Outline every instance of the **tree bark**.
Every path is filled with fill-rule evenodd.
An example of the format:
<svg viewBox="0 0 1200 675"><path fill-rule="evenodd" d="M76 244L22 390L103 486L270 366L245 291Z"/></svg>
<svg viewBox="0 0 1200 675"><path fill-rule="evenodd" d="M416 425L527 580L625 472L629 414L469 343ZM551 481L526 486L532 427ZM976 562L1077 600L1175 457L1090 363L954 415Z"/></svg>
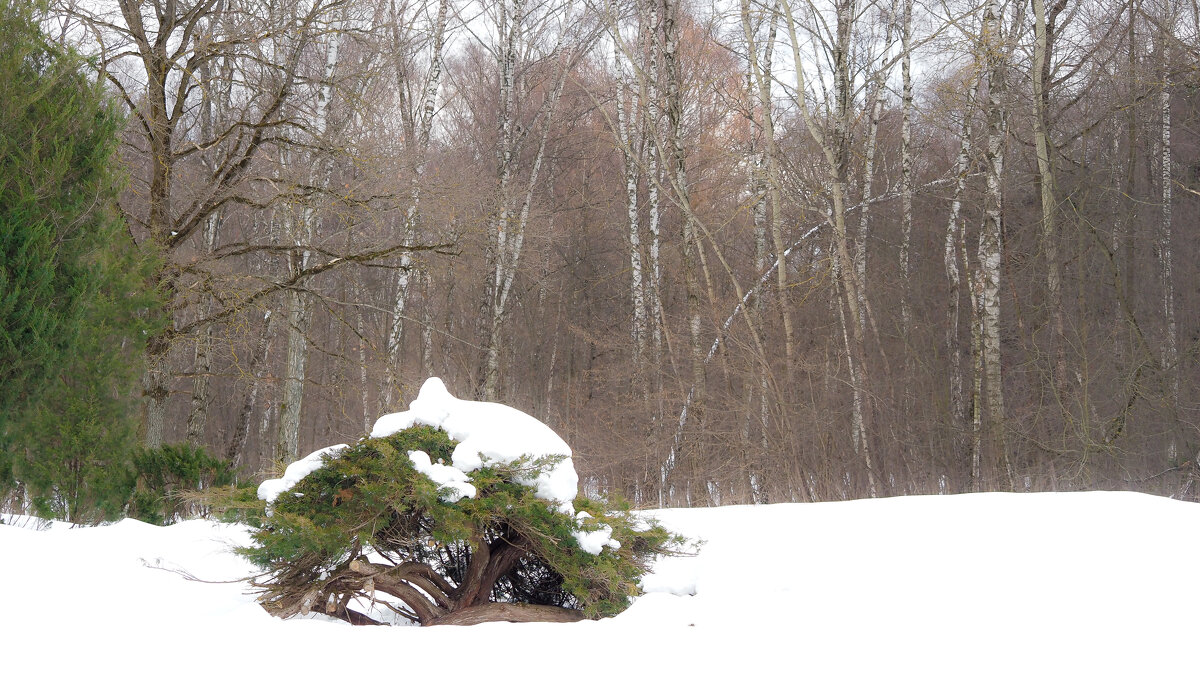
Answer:
<svg viewBox="0 0 1200 675"><path fill-rule="evenodd" d="M288 463L298 458L299 434L303 406L308 354L308 330L312 310L305 280L300 280L296 287L287 291L286 312L288 324L288 344L279 423L274 457L281 462ZM328 148L329 111L334 90L334 78L338 66L341 37L337 24L327 39L323 76L319 86L317 103L313 123L313 141ZM289 222L294 249L289 255L289 269L294 278L308 270L311 255L310 250L318 224L318 212L312 203L305 206L299 219ZM323 189L328 187L333 169L333 160L322 149L319 156L312 158L313 183Z"/></svg>
<svg viewBox="0 0 1200 675"><path fill-rule="evenodd" d="M409 171L410 189L409 203L402 224L401 239L407 246L413 243L421 221L420 199L423 188L422 182L428 157L432 127L444 64L444 54L449 7L449 0L440 0L431 39L429 71L424 88L418 114L404 113L406 148L415 154ZM390 327L386 346L387 364L381 404L382 410L391 411L402 362L400 353L403 343L404 316L413 273L411 253L403 252L397 268ZM403 58L405 38L401 34L402 17L394 14L396 8L393 3L390 26L393 50L399 59ZM397 63L396 68L398 90L403 92L407 84L404 65Z"/></svg>
<svg viewBox="0 0 1200 675"><path fill-rule="evenodd" d="M902 114L901 129L901 183L900 188L901 210L901 236L900 259L901 293L901 330L906 344L913 344L911 245L913 222L913 164L912 141L913 91L912 70L912 22L913 0L903 0L900 35L902 53L901 60L902 84L901 101ZM903 416L906 424L913 418L913 387L916 376L916 366L913 352L910 348L905 350L904 371L905 384L902 405Z"/></svg>
<svg viewBox="0 0 1200 675"><path fill-rule="evenodd" d="M256 59L243 50L251 35L226 30L234 24L222 22L224 0L201 0L191 3L156 3L154 13L135 0L117 0L119 18L99 12L87 4L70 3L63 12L92 30L114 35L116 42L98 56L100 70L129 112L137 155L145 155L145 186L142 198L131 201L124 214L131 226L144 230L146 237L137 237L138 244L166 257L166 267L160 280L168 313L188 304L179 301L186 289L176 286L181 265L170 256L191 240L223 205L233 200L260 164L254 161L263 148L275 142L273 132L292 93L299 58L311 38L314 25L330 7L323 0L298 11L272 13L248 30L281 46L273 63ZM151 342L143 384L145 421L143 444L155 448L163 443L166 408L173 376L168 359L176 338L209 323L193 320L185 332L181 315L175 314L172 327ZM263 85L263 95L250 110L228 115L206 135L193 123L196 97L209 83L203 71L220 62L227 89L235 69L242 76L265 75L266 79L246 86ZM177 173L177 163L197 154L215 170ZM176 190L179 179L192 180L198 172L200 179L187 190ZM203 411L193 417L192 432L202 425ZM281 40L285 24L289 39Z"/></svg>
<svg viewBox="0 0 1200 675"><path fill-rule="evenodd" d="M196 447L204 445L204 437L211 396L210 389L213 325L207 322L196 337L193 373L193 390L190 410L186 424L186 441ZM205 95L200 107L200 126L203 139L214 137L217 118L221 111L229 106L228 95L218 102L218 97L222 92L222 88L212 75L212 64L206 61L199 68L200 80L205 83ZM204 253L211 258L223 218L223 209L217 209L208 216L203 227ZM207 314L210 310L213 302L211 289L206 289L206 294L201 304L201 311ZM216 33L222 3L217 4L218 13L209 21L209 31ZM213 161L204 161L205 170L211 172L217 169Z"/></svg>
<svg viewBox="0 0 1200 675"><path fill-rule="evenodd" d="M765 190L770 210L770 230L775 258L781 258L785 248L782 225L779 155L775 129L775 120L771 90L773 74L773 55L777 36L779 12L777 6L769 12L768 33L760 59L758 42L751 20L749 0L741 0L740 6L743 31L746 38L749 67L748 73L750 94L756 98L763 145L761 164L766 167ZM776 271L777 300L783 325L784 341L785 371L790 382L795 359L795 332L792 321L786 265L778 265Z"/></svg>
<svg viewBox="0 0 1200 675"><path fill-rule="evenodd" d="M506 201L496 222L496 249L490 294L486 297L487 325L482 383L482 399L492 401L499 395L499 362L502 325L506 316L509 297L521 257L533 198L545 158L547 144L556 110L565 84L572 59L568 57L562 64L552 91L545 94L538 116L542 123L539 143L530 172L521 206L514 223L511 214L511 206L503 195L507 194L507 179L502 178L499 192ZM504 153L510 165L516 160L510 138L508 150ZM511 177L515 167L502 168L503 176ZM516 55L511 57L515 64Z"/></svg>
<svg viewBox="0 0 1200 675"><path fill-rule="evenodd" d="M1173 184L1171 134L1172 125L1170 48L1165 38L1160 46L1162 62L1161 78L1162 82L1159 98L1160 120L1161 125L1160 170L1161 206L1158 248L1162 293L1162 309L1165 328L1165 337L1162 352L1162 371L1168 374L1168 398L1173 422L1178 417L1180 382L1177 327L1175 312L1172 229L1172 210ZM1167 448L1167 462L1174 467L1178 462L1179 456L1175 427L1172 423Z"/></svg>
<svg viewBox="0 0 1200 675"><path fill-rule="evenodd" d="M683 262L692 367L691 380L696 390L695 417L700 418L706 396L701 333L702 321L700 312L701 292L697 269L697 259L701 254L702 244L699 239L693 211L691 205L683 131L683 103L682 72L678 57L679 41L679 0L662 0L662 55L664 75L666 79L665 106L672 166L671 179L675 193L681 204L683 227Z"/></svg>
<svg viewBox="0 0 1200 675"><path fill-rule="evenodd" d="M581 621L586 617L580 610L551 606L505 603L487 603L487 604L469 606L421 623L426 626L439 625L449 625L466 626L495 621L516 622L555 622L560 623Z"/></svg>
<svg viewBox="0 0 1200 675"><path fill-rule="evenodd" d="M251 424L252 414L257 405L260 383L266 375L266 365L268 361L273 313L269 310L264 313L262 329L252 351L248 369L250 377L250 384L238 413L234 427L234 434L225 452L225 457L235 469L245 464L246 449Z"/></svg>
<svg viewBox="0 0 1200 675"><path fill-rule="evenodd" d="M866 105L869 114L861 192L859 215L859 227L855 237L855 247L854 258L856 275L860 282L857 290L861 307L866 305L866 284L868 264L867 244L871 225L870 220L876 165L878 131L883 111L885 83L890 71L890 66L886 66L894 38L893 26L889 17L886 24L884 42L880 55L881 64L873 74L867 97ZM902 279L905 272L904 262L908 255L908 241L902 234L901 251L901 269ZM907 300L902 288L901 299L902 317L907 311ZM860 330L866 330L866 315L859 315Z"/></svg>
<svg viewBox="0 0 1200 675"><path fill-rule="evenodd" d="M967 404L964 391L961 336L961 299L965 289L971 299L976 296L969 284L964 290L960 268L960 254L964 265L969 259L964 248L966 224L961 221L961 211L970 163L973 130L972 119L979 82L968 82L960 131L960 147L957 159L957 175L944 242L944 258L948 303L945 345L950 362L949 377L950 424L951 442L954 457L962 456L967 447L962 438L967 428ZM969 305L970 331L974 335L974 302ZM974 476L977 463L973 458L969 475Z"/></svg>
<svg viewBox="0 0 1200 675"><path fill-rule="evenodd" d="M1042 242L1047 268L1047 301L1052 333L1053 386L1057 399L1062 400L1066 380L1065 335L1061 281L1061 266L1058 252L1057 207L1055 195L1055 179L1052 153L1055 147L1051 138L1048 110L1053 42L1053 24L1056 8L1048 18L1044 0L1032 0L1035 34L1032 69L1034 108L1034 132L1042 222Z"/></svg>
<svg viewBox="0 0 1200 675"><path fill-rule="evenodd" d="M873 427L872 401L869 392L870 383L866 361L864 319L865 305L859 301L864 296L859 291L862 280L857 277L847 235L847 194L850 153L850 114L853 101L851 67L852 38L857 17L854 0L839 0L836 6L836 25L831 47L833 62L831 102L831 121L828 128L820 123L808 106L804 62L801 57L797 27L790 0L782 0L792 50L798 108L810 134L822 150L830 193L827 217L833 236L832 261L847 360L850 371L852 392L852 438L856 455L863 461L868 483L868 494L873 497L878 495L872 452L871 431Z"/></svg>
<svg viewBox="0 0 1200 675"><path fill-rule="evenodd" d="M992 459L989 469L996 470L1008 464L1004 425L1006 421L1003 388L1000 331L1000 294L1002 251L1002 224L1003 202L1002 184L1006 129L1004 98L1007 91L1004 41L1001 31L1002 10L998 0L990 0L985 8L983 27L983 47L986 51L985 64L988 87L987 113L988 131L985 155L986 181L984 216L978 247L979 267L982 278L979 301L982 357L985 385L985 401L987 409L987 434L990 440Z"/></svg>
<svg viewBox="0 0 1200 675"><path fill-rule="evenodd" d="M638 201L639 168L636 155L634 125L629 118L636 116L640 108L636 89L627 108L627 78L620 50L615 52L617 87L617 133L623 159L630 267L630 292L632 311L631 337L634 351L633 362L635 369L640 367L647 348L646 342L649 331L646 308L646 296L643 279L643 264Z"/></svg>

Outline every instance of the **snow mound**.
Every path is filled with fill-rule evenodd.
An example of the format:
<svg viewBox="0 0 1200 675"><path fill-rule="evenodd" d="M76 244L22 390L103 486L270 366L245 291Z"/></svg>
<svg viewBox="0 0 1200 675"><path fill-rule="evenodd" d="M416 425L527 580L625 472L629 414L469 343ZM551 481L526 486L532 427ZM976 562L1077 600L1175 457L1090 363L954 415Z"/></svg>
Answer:
<svg viewBox="0 0 1200 675"><path fill-rule="evenodd" d="M536 474L518 476L518 482L534 488L536 496L556 503L560 511L571 514L578 487L578 475L571 460L571 449L553 430L528 414L502 404L461 400L450 394L440 378L430 378L421 387L418 395L407 411L386 415L378 419L370 434L371 438L382 438L419 424L440 428L458 444L452 455L452 465L463 477L438 470L439 476L422 471L440 485L459 489L465 481L465 474L491 464L502 464L514 462L524 457L535 461L547 458L562 458L554 466Z"/></svg>

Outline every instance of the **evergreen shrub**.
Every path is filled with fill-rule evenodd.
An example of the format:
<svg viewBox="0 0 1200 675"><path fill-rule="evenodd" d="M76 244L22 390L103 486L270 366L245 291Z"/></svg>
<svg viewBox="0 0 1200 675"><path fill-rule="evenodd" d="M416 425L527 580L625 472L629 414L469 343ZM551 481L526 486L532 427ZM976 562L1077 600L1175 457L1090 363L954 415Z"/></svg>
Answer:
<svg viewBox="0 0 1200 675"><path fill-rule="evenodd" d="M161 304L153 282L160 261L137 248L116 207L123 179L115 157L124 121L109 95L81 57L53 43L39 29L34 3L0 2L0 503L17 510L31 507L38 516L88 523L121 516L134 479L130 457L136 446L138 375L146 342L161 326L151 309Z"/></svg>
<svg viewBox="0 0 1200 675"><path fill-rule="evenodd" d="M411 451L424 450L435 463L449 463L455 444L442 430L416 425L386 438L367 438L325 459L324 464L267 505L260 502L262 520L254 525L254 545L240 551L266 571L257 581L262 606L280 617L319 612L362 624L400 618L423 624L470 624L484 621L567 620L611 616L623 610L639 592L638 582L656 555L676 553L685 541L652 522L644 522L620 499L577 498L572 506L595 517L574 517L554 503L534 496L534 489L515 480L547 469L562 457L486 466L469 474L478 495L453 501L454 494L416 470L408 455ZM609 527L619 546L606 546L596 555L582 549L575 534ZM247 493L226 491L219 501L248 521Z"/></svg>
<svg viewBox="0 0 1200 675"><path fill-rule="evenodd" d="M132 459L137 478L137 484L130 497L128 515L155 525L169 525L183 518L207 515L204 506L189 498L193 493L216 487L234 485L236 474L229 462L210 457L202 448L184 444L180 445L165 445L159 448L138 450Z"/></svg>

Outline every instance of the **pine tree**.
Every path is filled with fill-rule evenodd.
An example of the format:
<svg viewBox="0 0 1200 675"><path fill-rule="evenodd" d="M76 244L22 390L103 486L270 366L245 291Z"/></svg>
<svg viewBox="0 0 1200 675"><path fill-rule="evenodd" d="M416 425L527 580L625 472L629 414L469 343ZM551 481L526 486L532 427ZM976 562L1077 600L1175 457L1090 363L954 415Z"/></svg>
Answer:
<svg viewBox="0 0 1200 675"><path fill-rule="evenodd" d="M145 318L156 297L149 283L155 262L137 251L115 208L121 178L113 169L121 118L101 87L86 77L79 57L50 43L39 30L32 8L0 2L0 496L17 488L41 515L87 520L119 513L132 485L131 455L136 427L131 406L136 365L152 327Z"/></svg>
<svg viewBox="0 0 1200 675"><path fill-rule="evenodd" d="M573 512L538 496L529 479L553 469L565 457L553 456L485 466L469 473L471 493L435 482L416 465L415 453L423 453L426 468L451 470L456 443L441 429L417 425L384 438L365 438L350 447L328 449L318 468L281 493L269 506L248 496L252 488L208 492L205 499L218 511L252 525L254 545L239 550L264 571L254 582L260 590L259 601L270 613L283 617L318 612L365 626L379 622L358 610L366 606L385 607L399 618L426 625L468 625L491 621L570 621L616 615L640 592L637 583L657 555L674 555L686 541L653 522L642 522L622 500L579 496L573 500ZM599 533L605 543L587 551L582 539Z"/></svg>

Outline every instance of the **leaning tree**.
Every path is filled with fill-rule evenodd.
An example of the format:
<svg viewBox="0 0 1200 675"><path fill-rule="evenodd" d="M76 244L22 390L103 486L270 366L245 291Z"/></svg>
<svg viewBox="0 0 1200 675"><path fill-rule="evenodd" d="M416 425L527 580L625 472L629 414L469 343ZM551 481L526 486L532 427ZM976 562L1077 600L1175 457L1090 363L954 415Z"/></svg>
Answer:
<svg viewBox="0 0 1200 675"><path fill-rule="evenodd" d="M322 449L289 466L283 477L264 482L257 490L258 506L240 512L254 527L254 544L241 551L265 571L256 579L262 606L281 618L316 612L364 625L406 620L426 625L448 624L467 625L490 621L569 621L615 615L639 592L637 583L656 555L677 553L684 540L630 512L625 502L576 495L576 477L567 446L553 431L523 413L499 404L461 401L449 395L439 380L431 379L407 412L381 418L371 435L352 445Z"/></svg>

